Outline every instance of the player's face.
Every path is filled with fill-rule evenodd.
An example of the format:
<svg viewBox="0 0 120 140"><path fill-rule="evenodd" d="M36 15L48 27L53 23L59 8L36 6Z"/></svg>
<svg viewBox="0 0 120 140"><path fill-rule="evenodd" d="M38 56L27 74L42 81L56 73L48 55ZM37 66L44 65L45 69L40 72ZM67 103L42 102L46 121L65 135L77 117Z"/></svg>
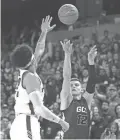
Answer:
<svg viewBox="0 0 120 140"><path fill-rule="evenodd" d="M82 90L81 83L78 81L71 81L71 92L73 96L80 95Z"/></svg>

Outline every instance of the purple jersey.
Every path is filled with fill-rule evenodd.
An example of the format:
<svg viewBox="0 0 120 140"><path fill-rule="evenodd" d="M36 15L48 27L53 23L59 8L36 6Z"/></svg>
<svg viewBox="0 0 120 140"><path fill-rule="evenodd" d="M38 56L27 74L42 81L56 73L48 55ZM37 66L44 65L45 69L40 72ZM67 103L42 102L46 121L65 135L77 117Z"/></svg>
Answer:
<svg viewBox="0 0 120 140"><path fill-rule="evenodd" d="M87 139L89 138L89 134L90 118L90 112L88 106L88 105L85 98L83 97L82 96L81 100L73 100L70 105L65 111L64 109L64 113L65 121L69 123L70 125L70 127L68 131L64 133L64 139Z"/></svg>

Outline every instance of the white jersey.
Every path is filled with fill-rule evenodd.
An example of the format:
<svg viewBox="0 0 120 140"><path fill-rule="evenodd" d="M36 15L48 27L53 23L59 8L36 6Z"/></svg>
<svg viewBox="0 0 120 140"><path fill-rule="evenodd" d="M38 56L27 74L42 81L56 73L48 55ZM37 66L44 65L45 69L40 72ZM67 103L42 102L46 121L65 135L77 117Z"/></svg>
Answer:
<svg viewBox="0 0 120 140"><path fill-rule="evenodd" d="M20 72L18 85L16 89L16 91L15 98L16 102L14 107L16 115L21 113L26 114L32 114L29 103L30 103L29 95L26 90L23 86L22 83L23 85L23 78L26 72L27 73L29 72L26 70L21 70L20 68ZM37 96L41 97L39 98L43 100L44 96L44 90L43 85L41 80L37 74L34 75L39 78L40 82L40 90L41 90L40 92L41 94Z"/></svg>

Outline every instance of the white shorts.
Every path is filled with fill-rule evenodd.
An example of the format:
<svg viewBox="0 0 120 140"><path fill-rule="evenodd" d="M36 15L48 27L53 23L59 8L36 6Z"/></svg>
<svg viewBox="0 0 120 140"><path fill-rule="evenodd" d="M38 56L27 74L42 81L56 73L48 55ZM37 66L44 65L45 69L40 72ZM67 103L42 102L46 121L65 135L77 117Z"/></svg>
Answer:
<svg viewBox="0 0 120 140"><path fill-rule="evenodd" d="M17 116L12 124L10 131L10 134L11 140L38 140L42 139L40 137L40 123L39 123L37 118L33 116L29 116L24 114L21 114Z"/></svg>

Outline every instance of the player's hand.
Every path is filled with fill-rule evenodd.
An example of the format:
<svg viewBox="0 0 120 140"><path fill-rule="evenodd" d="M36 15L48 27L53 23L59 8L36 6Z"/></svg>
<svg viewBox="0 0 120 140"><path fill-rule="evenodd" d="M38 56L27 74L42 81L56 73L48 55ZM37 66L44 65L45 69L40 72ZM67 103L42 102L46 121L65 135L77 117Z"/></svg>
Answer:
<svg viewBox="0 0 120 140"><path fill-rule="evenodd" d="M51 18L48 14L48 16L45 17L47 18L43 18L42 21L41 28L42 32L48 32L54 29L56 27L55 23L53 26L50 25L52 20L52 16Z"/></svg>
<svg viewBox="0 0 120 140"><path fill-rule="evenodd" d="M61 44L65 53L70 54L72 54L72 49L73 43L70 43L70 40L66 41L63 41L65 42L60 41Z"/></svg>
<svg viewBox="0 0 120 140"><path fill-rule="evenodd" d="M90 65L94 65L94 61L97 55L97 50L96 45L94 46L93 47L89 52L88 55L88 61Z"/></svg>
<svg viewBox="0 0 120 140"><path fill-rule="evenodd" d="M61 125L62 129L64 132L68 131L69 127L69 123L68 123L65 121L61 119L60 118L59 124Z"/></svg>

